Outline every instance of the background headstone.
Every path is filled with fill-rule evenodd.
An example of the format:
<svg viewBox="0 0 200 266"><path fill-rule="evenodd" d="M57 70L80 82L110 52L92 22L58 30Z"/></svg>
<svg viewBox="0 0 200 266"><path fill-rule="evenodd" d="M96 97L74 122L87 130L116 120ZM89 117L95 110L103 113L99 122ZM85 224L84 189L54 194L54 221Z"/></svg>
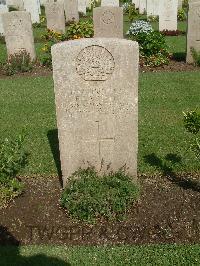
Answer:
<svg viewBox="0 0 200 266"><path fill-rule="evenodd" d="M87 4L86 0L78 0L78 12L85 14L86 14L86 10Z"/></svg>
<svg viewBox="0 0 200 266"><path fill-rule="evenodd" d="M65 23L64 8L63 4L60 2L54 2L52 3L46 3L45 6L45 11L47 22L47 28L56 32L64 33L65 31Z"/></svg>
<svg viewBox="0 0 200 266"><path fill-rule="evenodd" d="M119 7L119 0L101 0L101 6L103 7L104 6L108 6Z"/></svg>
<svg viewBox="0 0 200 266"><path fill-rule="evenodd" d="M178 0L164 0L160 1L159 21L159 31L168 30L177 30L177 12Z"/></svg>
<svg viewBox="0 0 200 266"><path fill-rule="evenodd" d="M78 0L64 0L64 8L65 12L66 22L73 21L77 22L79 21L78 4Z"/></svg>
<svg viewBox="0 0 200 266"><path fill-rule="evenodd" d="M191 48L193 48L198 52L200 52L200 2L196 0L197 1L193 1L189 2L188 20L187 39L187 56L186 61L189 63L193 63L194 61L191 52Z"/></svg>
<svg viewBox="0 0 200 266"><path fill-rule="evenodd" d="M18 53L25 50L26 52L30 54L30 57L34 60L36 56L35 55L34 41L32 27L30 14L28 12L22 11L15 11L11 12L5 13L2 16L4 31L7 50L8 57L13 54Z"/></svg>
<svg viewBox="0 0 200 266"><path fill-rule="evenodd" d="M147 0L147 16L158 16L159 14L159 8L160 0Z"/></svg>
<svg viewBox="0 0 200 266"><path fill-rule="evenodd" d="M94 166L98 172L116 171L125 165L127 170L135 179L137 175L138 126L138 74L139 54L138 43L118 38L94 38L63 42L53 46L52 50L53 72L59 142L63 180L64 186L66 185L67 178L80 167Z"/></svg>
<svg viewBox="0 0 200 266"><path fill-rule="evenodd" d="M4 35L4 31L2 18L2 14L6 13L7 11L8 13L8 7L6 5L2 4L0 4L0 36L3 35Z"/></svg>
<svg viewBox="0 0 200 266"><path fill-rule="evenodd" d="M98 7L93 9L93 13L94 33L94 37L108 37L123 38L123 8L119 7Z"/></svg>
<svg viewBox="0 0 200 266"><path fill-rule="evenodd" d="M31 19L32 23L39 23L40 21L39 12L38 5L38 1L36 0L24 0L24 9L31 14Z"/></svg>
<svg viewBox="0 0 200 266"><path fill-rule="evenodd" d="M140 0L139 3L139 12L140 14L144 14L146 12L147 6L147 0Z"/></svg>
<svg viewBox="0 0 200 266"><path fill-rule="evenodd" d="M24 9L24 4L23 0L6 0L6 5L7 3L8 9L10 7L18 9L19 11L23 11Z"/></svg>
<svg viewBox="0 0 200 266"><path fill-rule="evenodd" d="M138 9L139 7L139 0L132 0L132 3L135 4L135 8Z"/></svg>

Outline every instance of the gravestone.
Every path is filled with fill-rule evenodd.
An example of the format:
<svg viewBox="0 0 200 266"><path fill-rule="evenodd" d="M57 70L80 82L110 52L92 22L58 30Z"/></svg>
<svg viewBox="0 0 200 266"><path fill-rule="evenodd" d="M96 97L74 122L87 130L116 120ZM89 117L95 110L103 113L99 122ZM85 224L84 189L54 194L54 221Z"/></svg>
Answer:
<svg viewBox="0 0 200 266"><path fill-rule="evenodd" d="M108 6L119 7L119 0L101 0L101 7L106 6Z"/></svg>
<svg viewBox="0 0 200 266"><path fill-rule="evenodd" d="M93 13L94 31L94 37L106 37L123 38L123 8L119 7L98 7L93 9Z"/></svg>
<svg viewBox="0 0 200 266"><path fill-rule="evenodd" d="M30 56L34 61L35 57L35 54L34 43L32 27L30 14L28 12L22 11L14 11L12 12L4 13L2 16L6 44L8 57L13 54L20 53L21 51L25 51L30 54Z"/></svg>
<svg viewBox="0 0 200 266"><path fill-rule="evenodd" d="M186 59L187 63L193 63L194 61L191 52L191 48L193 48L198 52L200 52L200 2L196 0L189 2L188 20L187 39L187 55Z"/></svg>
<svg viewBox="0 0 200 266"><path fill-rule="evenodd" d="M159 31L168 30L174 31L177 30L177 14L178 0L162 0L160 3L159 20Z"/></svg>
<svg viewBox="0 0 200 266"><path fill-rule="evenodd" d="M70 41L54 45L52 49L53 72L56 108L62 173L64 186L66 185L68 177L79 168L94 166L96 170L102 173L111 170L115 171L124 166L135 179L137 175L138 126L138 72L139 54L138 43L118 38L94 38L92 39L86 39Z"/></svg>
<svg viewBox="0 0 200 266"><path fill-rule="evenodd" d="M78 12L85 14L86 14L86 10L87 4L86 0L78 0Z"/></svg>
<svg viewBox="0 0 200 266"><path fill-rule="evenodd" d="M139 0L132 0L132 3L135 4L135 8L138 9L139 7Z"/></svg>
<svg viewBox="0 0 200 266"><path fill-rule="evenodd" d="M40 22L39 11L38 4L37 0L24 0L24 9L31 14L31 19L32 23L38 23Z"/></svg>
<svg viewBox="0 0 200 266"><path fill-rule="evenodd" d="M66 22L73 21L77 22L79 21L78 4L78 0L64 0L64 8L65 12Z"/></svg>
<svg viewBox="0 0 200 266"><path fill-rule="evenodd" d="M23 11L24 9L24 4L23 0L6 0L6 3L9 9L11 7L16 9L20 11Z"/></svg>
<svg viewBox="0 0 200 266"><path fill-rule="evenodd" d="M0 4L0 36L3 35L4 35L4 31L2 18L2 14L6 13L7 11L8 13L8 9L6 5L4 4Z"/></svg>
<svg viewBox="0 0 200 266"><path fill-rule="evenodd" d="M146 12L147 6L147 0L140 0L139 3L139 12L140 14L144 14Z"/></svg>
<svg viewBox="0 0 200 266"><path fill-rule="evenodd" d="M47 28L56 32L64 33L65 31L65 23L64 8L63 4L60 2L54 2L52 3L46 3L45 7L45 11L47 20Z"/></svg>
<svg viewBox="0 0 200 266"><path fill-rule="evenodd" d="M182 1L183 0L178 0L178 10L182 9L182 3L183 5Z"/></svg>
<svg viewBox="0 0 200 266"><path fill-rule="evenodd" d="M158 16L159 14L159 8L160 0L148 0L147 3L147 16Z"/></svg>

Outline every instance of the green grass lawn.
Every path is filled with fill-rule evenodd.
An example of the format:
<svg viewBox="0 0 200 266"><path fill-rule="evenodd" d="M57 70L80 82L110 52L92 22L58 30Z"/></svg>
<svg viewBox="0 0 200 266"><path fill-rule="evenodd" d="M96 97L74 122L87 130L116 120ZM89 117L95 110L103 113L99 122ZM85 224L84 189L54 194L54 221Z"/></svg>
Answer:
<svg viewBox="0 0 200 266"><path fill-rule="evenodd" d="M104 247L82 247L48 246L33 246L16 248L18 247L0 247L0 266L33 266L39 265L43 266L50 265L48 266L54 265L65 266L63 265L79 266L100 265L104 266L127 265L135 266L158 265L162 266L183 265L199 265L200 261L200 245L161 245L157 246L151 245L153 246L126 246Z"/></svg>
<svg viewBox="0 0 200 266"><path fill-rule="evenodd" d="M139 162L138 169L140 173L154 173L158 170L145 162L144 157L155 153L160 159L164 159L167 154L174 154L181 157L181 163L173 166L175 171L193 172L199 170L199 163L193 154L188 148L188 144L189 135L184 131L182 120L183 116L182 111L190 110L199 106L199 89L200 77L199 72L194 72L168 73L144 73L140 75L139 92ZM23 129L27 132L26 149L30 153L29 160L29 164L26 168L23 173L27 175L40 174L48 175L53 174L57 174L56 166L52 152L50 143L54 145L53 150L58 159L58 150L56 144L56 122L54 98L53 87L53 81L51 77L29 77L31 78L0 79L0 138L10 137L14 137Z"/></svg>

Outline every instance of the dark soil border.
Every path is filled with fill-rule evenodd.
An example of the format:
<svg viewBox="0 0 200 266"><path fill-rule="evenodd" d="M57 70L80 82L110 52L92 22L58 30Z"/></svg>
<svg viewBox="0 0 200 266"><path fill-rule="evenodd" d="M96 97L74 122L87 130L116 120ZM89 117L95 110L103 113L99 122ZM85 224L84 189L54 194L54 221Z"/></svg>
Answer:
<svg viewBox="0 0 200 266"><path fill-rule="evenodd" d="M189 244L200 243L200 173L198 174L186 174L178 176L149 176L141 175L139 179L141 183L141 196L138 202L136 202L128 213L126 220L119 222L111 222L101 219L94 225L88 224L71 219L65 210L60 207L59 201L62 188L58 177L53 177L21 178L26 186L25 192L20 196L10 203L8 207L0 210L0 245L13 244L50 244L83 245L95 245L102 244L106 245L115 244L157 244L166 243Z"/></svg>

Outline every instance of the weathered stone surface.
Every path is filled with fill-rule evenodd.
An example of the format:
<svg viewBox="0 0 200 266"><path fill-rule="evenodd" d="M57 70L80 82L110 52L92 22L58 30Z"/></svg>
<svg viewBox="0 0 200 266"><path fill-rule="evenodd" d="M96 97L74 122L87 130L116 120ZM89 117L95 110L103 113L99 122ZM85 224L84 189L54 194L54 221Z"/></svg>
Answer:
<svg viewBox="0 0 200 266"><path fill-rule="evenodd" d="M14 12L9 12L2 15L3 24L5 36L7 51L8 57L13 54L18 53L25 50L28 54L29 53L32 59L35 59L35 54L34 43L32 27L30 14L28 12L22 11L12 11Z"/></svg>
<svg viewBox="0 0 200 266"><path fill-rule="evenodd" d="M40 21L39 13L39 9L37 0L23 0L24 2L24 9L31 14L31 19L32 23L39 23Z"/></svg>
<svg viewBox="0 0 200 266"><path fill-rule="evenodd" d="M78 11L81 13L86 14L86 10L87 4L86 0L78 0Z"/></svg>
<svg viewBox="0 0 200 266"><path fill-rule="evenodd" d="M167 30L177 30L177 14L178 0L163 0L161 1L160 2L159 20L159 29L160 31Z"/></svg>
<svg viewBox="0 0 200 266"><path fill-rule="evenodd" d="M23 11L24 9L24 5L23 0L6 0L6 3L8 7L12 7L18 9L19 11Z"/></svg>
<svg viewBox="0 0 200 266"><path fill-rule="evenodd" d="M97 37L108 37L123 38L123 8L119 7L98 7L93 9L93 13L94 31L94 36Z"/></svg>
<svg viewBox="0 0 200 266"><path fill-rule="evenodd" d="M182 2L182 0L178 0L178 10L181 9L182 9L183 0Z"/></svg>
<svg viewBox="0 0 200 266"><path fill-rule="evenodd" d="M6 13L7 11L8 13L8 9L6 5L2 4L0 4L0 36L3 35L4 35L4 31L2 18L2 14Z"/></svg>
<svg viewBox="0 0 200 266"><path fill-rule="evenodd" d="M45 11L47 20L47 28L54 31L62 33L66 32L65 31L65 22L64 9L64 5L60 2L55 2L51 3L46 3L45 7Z"/></svg>
<svg viewBox="0 0 200 266"><path fill-rule="evenodd" d="M136 42L115 38L94 38L63 42L52 47L53 71L59 141L63 180L65 185L69 176L80 167L94 166L100 172L116 170L124 166L135 179L137 175L138 126L138 72L139 50Z"/></svg>
<svg viewBox="0 0 200 266"><path fill-rule="evenodd" d="M132 3L135 4L135 8L138 9L139 7L139 2L141 1L137 0L132 0Z"/></svg>
<svg viewBox="0 0 200 266"><path fill-rule="evenodd" d="M188 20L187 39L187 56L186 61L189 63L193 63L194 61L191 52L191 48L193 48L197 51L200 52L200 3L198 0L194 0L189 2Z"/></svg>
<svg viewBox="0 0 200 266"><path fill-rule="evenodd" d="M64 8L65 12L66 22L71 21L79 22L77 21L79 21L78 4L78 0L64 0Z"/></svg>
<svg viewBox="0 0 200 266"><path fill-rule="evenodd" d="M101 6L103 7L104 6L108 6L119 7L119 0L101 0Z"/></svg>
<svg viewBox="0 0 200 266"><path fill-rule="evenodd" d="M139 3L139 12L140 14L144 14L146 12L147 8L147 0L140 0Z"/></svg>
<svg viewBox="0 0 200 266"><path fill-rule="evenodd" d="M148 0L147 3L147 16L158 16L159 14L159 10L160 0Z"/></svg>

